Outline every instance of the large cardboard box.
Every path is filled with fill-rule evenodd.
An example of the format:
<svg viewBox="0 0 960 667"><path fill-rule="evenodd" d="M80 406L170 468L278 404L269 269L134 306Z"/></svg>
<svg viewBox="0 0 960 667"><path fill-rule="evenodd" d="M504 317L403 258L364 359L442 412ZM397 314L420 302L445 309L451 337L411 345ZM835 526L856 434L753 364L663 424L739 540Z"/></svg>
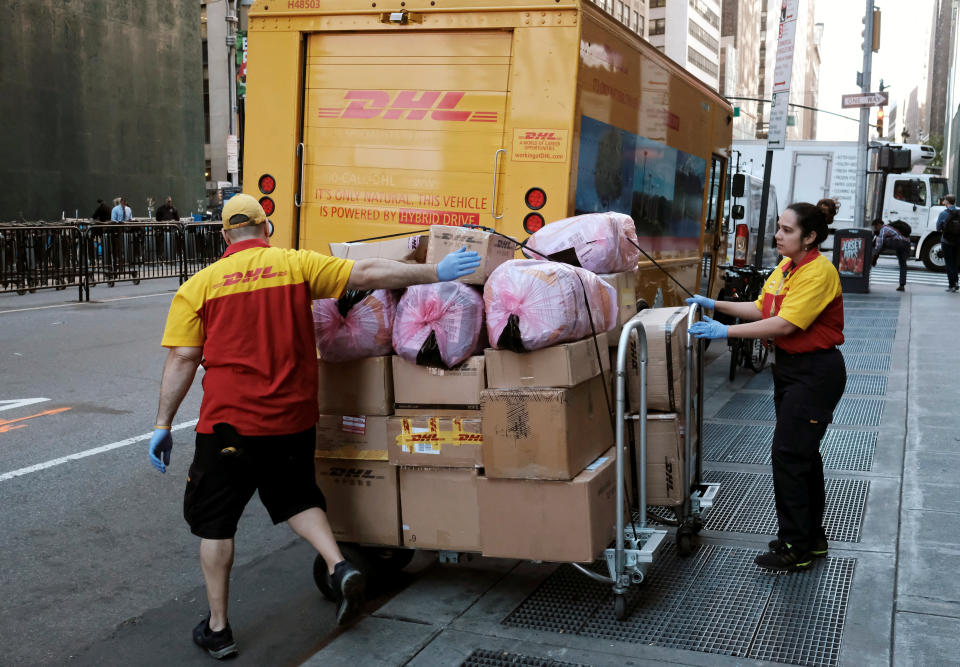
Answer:
<svg viewBox="0 0 960 667"><path fill-rule="evenodd" d="M389 417L387 423L387 444L389 461L395 465L445 467L473 467L482 465L482 422L480 416L441 416L423 409L420 414Z"/></svg>
<svg viewBox="0 0 960 667"><path fill-rule="evenodd" d="M329 243L331 256L355 260L359 259L380 258L409 262L423 263L426 259L429 236L425 234L420 234L404 237L377 241L342 243Z"/></svg>
<svg viewBox="0 0 960 667"><path fill-rule="evenodd" d="M387 438L387 416L358 416L320 415L316 429L317 434L316 457L323 458L380 461L388 461Z"/></svg>
<svg viewBox="0 0 960 667"><path fill-rule="evenodd" d="M385 461L356 461L317 458L315 462L316 480L326 498L327 514L334 536L338 541L387 546L401 546L399 491L397 468Z"/></svg>
<svg viewBox="0 0 960 667"><path fill-rule="evenodd" d="M615 535L616 509L616 466L612 447L571 481L516 480L479 478L480 526L484 556L564 562L591 562L608 546Z"/></svg>
<svg viewBox="0 0 960 667"><path fill-rule="evenodd" d="M459 281L469 284L482 285L497 266L515 257L517 247L515 243L501 236L476 229L439 225L432 225L430 229L430 238L426 259L427 263L437 263L449 253L466 246L468 251L475 251L480 255L481 263L473 274L459 278Z"/></svg>
<svg viewBox="0 0 960 667"><path fill-rule="evenodd" d="M688 307L672 307L668 308L646 309L636 315L642 321L646 334L648 353L647 378L647 409L671 412L680 412L683 408L683 398L686 351L686 320L688 313ZM633 393L639 398L639 359L635 351L630 353L632 363L628 364L628 377L632 376Z"/></svg>
<svg viewBox="0 0 960 667"><path fill-rule="evenodd" d="M484 353L487 371L487 386L491 388L542 387L574 387L600 374L601 367L605 376L610 370L607 352L607 332L601 332L594 341L592 336L578 341L556 345L528 352L518 353L507 350L486 349ZM600 352L599 361L597 354L598 348Z"/></svg>
<svg viewBox="0 0 960 667"><path fill-rule="evenodd" d="M399 356L393 356L393 375L394 397L396 407L400 409L436 406L447 406L470 410L479 408L480 392L486 387L484 355L471 356L453 369L445 369L421 366L410 362Z"/></svg>
<svg viewBox="0 0 960 667"><path fill-rule="evenodd" d="M579 385L569 388L489 389L482 393L483 457L486 477L493 478L570 480L574 478L594 459L613 444L614 439L602 378L597 376Z"/></svg>
<svg viewBox="0 0 960 667"><path fill-rule="evenodd" d="M472 468L446 468L400 467L399 472L401 503L403 544L410 547L473 552L479 552L481 548L477 494L477 471Z"/></svg>
<svg viewBox="0 0 960 667"><path fill-rule="evenodd" d="M393 415L394 403L393 381L391 356L380 356L339 363L318 361L319 390L318 399L320 413L334 415Z"/></svg>
<svg viewBox="0 0 960 667"><path fill-rule="evenodd" d="M608 332L608 341L611 346L616 346L624 323L637 314L636 298L637 270L611 274L602 274L597 277L615 288L617 293L618 311L617 326Z"/></svg>
<svg viewBox="0 0 960 667"><path fill-rule="evenodd" d="M683 467L685 463L684 446L684 432L680 416L676 414L662 414L649 413L647 421L647 447L646 464L647 496L646 501L648 505L675 506L682 503L687 492L683 483ZM639 421L635 421L633 429L633 446L636 452L635 461L640 461L639 452L640 434ZM638 480L641 471L637 469Z"/></svg>

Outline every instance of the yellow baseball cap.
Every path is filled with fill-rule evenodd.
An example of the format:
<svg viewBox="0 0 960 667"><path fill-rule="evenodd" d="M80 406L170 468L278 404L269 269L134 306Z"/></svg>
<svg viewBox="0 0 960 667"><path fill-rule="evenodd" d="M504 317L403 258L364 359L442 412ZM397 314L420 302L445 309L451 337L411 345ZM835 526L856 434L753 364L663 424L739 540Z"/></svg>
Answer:
<svg viewBox="0 0 960 667"><path fill-rule="evenodd" d="M258 201L252 196L248 194L239 193L230 198L223 206L221 214L223 225L223 229L228 230L269 222L264 210Z"/></svg>

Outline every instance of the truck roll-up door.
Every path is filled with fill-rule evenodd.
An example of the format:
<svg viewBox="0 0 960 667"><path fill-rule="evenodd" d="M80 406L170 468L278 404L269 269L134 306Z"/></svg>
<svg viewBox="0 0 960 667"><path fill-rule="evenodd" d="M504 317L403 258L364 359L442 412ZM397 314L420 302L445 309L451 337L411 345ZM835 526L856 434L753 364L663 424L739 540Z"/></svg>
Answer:
<svg viewBox="0 0 960 667"><path fill-rule="evenodd" d="M512 32L491 30L474 32L320 33L308 37L304 116L304 170L300 232L300 246L326 252L328 242L356 240L395 233L432 224L494 224L492 200L497 153L503 146Z"/></svg>

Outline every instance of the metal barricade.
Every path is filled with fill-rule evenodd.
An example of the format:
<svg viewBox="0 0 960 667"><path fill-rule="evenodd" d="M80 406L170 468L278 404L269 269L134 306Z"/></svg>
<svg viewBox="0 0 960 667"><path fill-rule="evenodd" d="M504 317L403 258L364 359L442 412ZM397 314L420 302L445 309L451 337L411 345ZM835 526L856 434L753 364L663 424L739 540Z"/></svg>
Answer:
<svg viewBox="0 0 960 667"><path fill-rule="evenodd" d="M183 224L184 246L184 275L190 276L221 258L226 248L226 244L221 233L223 223L217 222L198 222Z"/></svg>
<svg viewBox="0 0 960 667"><path fill-rule="evenodd" d="M0 292L15 292L22 294L42 289L64 290L68 287L79 287L82 300L83 272L82 234L79 228L71 225L53 224L13 224L0 225Z"/></svg>
<svg viewBox="0 0 960 667"><path fill-rule="evenodd" d="M142 280L165 278L179 278L182 283L185 279L182 260L183 236L182 226L178 223L168 222L130 223L95 224L84 227L84 238L87 299L89 299L89 288L101 283L111 287L120 282L131 282L136 285Z"/></svg>

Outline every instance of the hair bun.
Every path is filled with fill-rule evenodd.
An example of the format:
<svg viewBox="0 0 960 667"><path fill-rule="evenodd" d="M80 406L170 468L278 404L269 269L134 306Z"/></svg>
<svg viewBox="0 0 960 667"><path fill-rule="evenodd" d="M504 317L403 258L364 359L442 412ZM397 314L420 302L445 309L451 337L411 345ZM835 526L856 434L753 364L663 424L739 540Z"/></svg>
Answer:
<svg viewBox="0 0 960 667"><path fill-rule="evenodd" d="M817 202L816 206L822 211L826 220L826 224L831 225L838 211L838 207L836 199L830 198L823 198Z"/></svg>

